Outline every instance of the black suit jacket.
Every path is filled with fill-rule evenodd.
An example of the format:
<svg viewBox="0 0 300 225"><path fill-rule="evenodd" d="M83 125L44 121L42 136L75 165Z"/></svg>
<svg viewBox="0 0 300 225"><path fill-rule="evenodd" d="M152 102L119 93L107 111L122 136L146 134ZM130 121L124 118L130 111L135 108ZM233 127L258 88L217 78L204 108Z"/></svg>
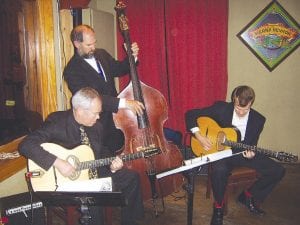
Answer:
<svg viewBox="0 0 300 225"><path fill-rule="evenodd" d="M107 82L104 81L95 69L86 62L83 58L76 54L71 58L64 70L63 75L69 89L73 94L77 91L84 87L91 87L98 91L103 97L103 110L113 112L117 112L118 109L119 99L115 97L117 96L117 93L114 81L114 77L119 77L129 73L129 64L127 58L123 61L118 61L113 58L108 52L103 49L97 49L95 52L95 58L100 62L102 66L106 76Z"/></svg>
<svg viewBox="0 0 300 225"><path fill-rule="evenodd" d="M68 149L72 149L81 144L80 139L81 141L80 133L79 124L75 121L72 110L66 111L61 111L50 114L43 124L42 127L36 130L27 136L24 139L19 146L19 152L26 157L31 159L35 162L41 167L47 170L52 166L56 158L54 155L44 150L40 145L47 142L58 144ZM93 127L85 127L85 130L89 138L90 143L95 155L95 159L104 158L112 156L112 154L103 144L103 127L99 120Z"/></svg>
<svg viewBox="0 0 300 225"><path fill-rule="evenodd" d="M108 52L103 49L97 49L95 52L95 57L101 64L105 73L107 81L104 80L92 66L86 62L83 58L76 54L71 58L64 70L64 78L72 94L84 87L89 87L93 88L98 91L99 94L102 95L103 101L103 111L101 114L100 120L106 130L106 145L112 150L117 150L121 148L124 142L124 135L118 130L115 127L112 116L112 112L118 112L119 99L117 97L117 93L114 81L114 77L119 77L129 73L130 69L128 59L122 61L118 61L113 58Z"/></svg>
<svg viewBox="0 0 300 225"><path fill-rule="evenodd" d="M213 119L222 127L232 127L232 119L233 115L234 107L233 103L229 103L221 101L217 101L212 106L200 109L194 109L187 111L185 115L187 131L191 131L189 130L194 127L198 127L197 118L201 116L207 116ZM251 107L249 114L246 130L245 137L243 143L250 145L257 145L258 140L261 133L263 129L266 118L252 108Z"/></svg>

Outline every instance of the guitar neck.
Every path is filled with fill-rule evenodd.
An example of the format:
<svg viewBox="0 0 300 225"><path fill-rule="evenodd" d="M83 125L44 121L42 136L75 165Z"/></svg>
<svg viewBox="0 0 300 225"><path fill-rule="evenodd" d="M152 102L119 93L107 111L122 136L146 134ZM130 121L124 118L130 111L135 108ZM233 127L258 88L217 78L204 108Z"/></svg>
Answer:
<svg viewBox="0 0 300 225"><path fill-rule="evenodd" d="M111 163L116 157L110 157L108 158L94 160L82 162L79 163L76 168L78 170L82 170L86 169L95 168L103 166L110 165ZM130 154L122 155L118 156L123 160L121 161L129 161L141 158L145 157L144 156L144 152L141 151L136 153Z"/></svg>
<svg viewBox="0 0 300 225"><path fill-rule="evenodd" d="M278 152L262 148L260 148L256 146L251 146L246 144L234 142L229 140L225 140L223 144L224 145L231 147L238 148L245 150L252 150L252 151L260 153L265 155L269 157L276 158L278 157Z"/></svg>

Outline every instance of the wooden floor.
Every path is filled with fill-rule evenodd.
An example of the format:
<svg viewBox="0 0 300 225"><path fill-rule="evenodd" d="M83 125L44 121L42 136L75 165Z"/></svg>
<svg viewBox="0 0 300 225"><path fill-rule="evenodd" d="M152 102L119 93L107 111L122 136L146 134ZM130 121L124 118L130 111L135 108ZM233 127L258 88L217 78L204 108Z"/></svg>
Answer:
<svg viewBox="0 0 300 225"><path fill-rule="evenodd" d="M262 208L268 213L263 217L251 216L245 208L237 203L235 199L239 193L231 193L229 199L229 208L228 213L224 218L224 225L295 225L300 224L300 164L283 164L287 170L286 175L282 181L274 190L262 206ZM144 225L183 225L187 224L187 203L186 192L182 189L177 192L169 196L164 199L165 207L164 213L163 213L156 217L153 212L152 206L150 202L145 202L145 219L139 224ZM195 225L208 225L210 222L212 211L212 199L205 199L205 190L206 176L195 176L195 189L193 217L192 224ZM113 225L120 225L120 211L118 208L114 208L113 213ZM56 225L64 225L61 221L57 220Z"/></svg>

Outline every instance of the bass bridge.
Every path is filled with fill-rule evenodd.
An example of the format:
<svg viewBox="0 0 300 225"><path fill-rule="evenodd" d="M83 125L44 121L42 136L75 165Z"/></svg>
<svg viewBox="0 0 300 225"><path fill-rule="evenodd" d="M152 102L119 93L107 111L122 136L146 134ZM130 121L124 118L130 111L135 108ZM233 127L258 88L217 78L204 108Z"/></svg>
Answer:
<svg viewBox="0 0 300 225"><path fill-rule="evenodd" d="M161 150L159 147L155 146L155 144L151 144L147 146L140 146L135 149L139 152L143 152L145 158L154 156L155 155L161 154L162 151Z"/></svg>

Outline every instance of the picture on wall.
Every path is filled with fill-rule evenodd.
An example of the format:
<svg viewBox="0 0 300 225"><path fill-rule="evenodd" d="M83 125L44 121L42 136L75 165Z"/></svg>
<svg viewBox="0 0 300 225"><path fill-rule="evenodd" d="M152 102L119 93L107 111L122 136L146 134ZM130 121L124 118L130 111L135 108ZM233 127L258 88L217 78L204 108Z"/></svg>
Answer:
<svg viewBox="0 0 300 225"><path fill-rule="evenodd" d="M299 25L293 17L276 1L273 1L265 7L250 23L237 34L237 36L250 50L266 67L270 71L274 70L284 59L299 47L300 43L300 30Z"/></svg>

